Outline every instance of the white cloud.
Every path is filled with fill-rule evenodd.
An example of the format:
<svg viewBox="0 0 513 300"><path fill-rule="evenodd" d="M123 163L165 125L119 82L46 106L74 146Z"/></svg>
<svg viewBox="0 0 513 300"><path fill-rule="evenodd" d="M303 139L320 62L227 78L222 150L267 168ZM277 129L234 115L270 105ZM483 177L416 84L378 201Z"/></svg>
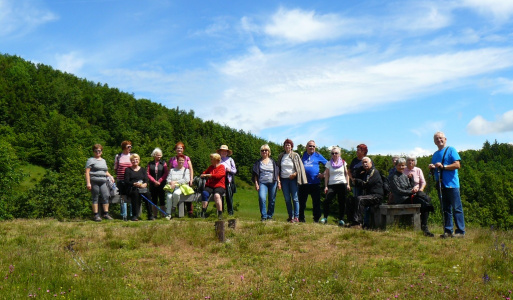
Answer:
<svg viewBox="0 0 513 300"><path fill-rule="evenodd" d="M480 13L486 15L490 15L494 16L496 21L501 22L507 21L513 14L513 1L509 0L461 0L462 5L476 10Z"/></svg>
<svg viewBox="0 0 513 300"><path fill-rule="evenodd" d="M494 133L510 132L513 131L513 110L511 110L499 116L497 120L493 121L488 121L479 115L472 119L467 126L467 132L472 135L484 135Z"/></svg>
<svg viewBox="0 0 513 300"><path fill-rule="evenodd" d="M0 37L5 36L14 35L21 36L33 30L39 26L48 22L54 21L59 18L52 12L42 8L40 8L37 1L15 0L0 0Z"/></svg>
<svg viewBox="0 0 513 300"><path fill-rule="evenodd" d="M398 29L411 32L428 31L435 30L449 26L452 20L449 7L446 3L438 4L434 2L428 3L419 2L412 5L407 5L403 8L399 10L399 14L396 14L393 18L388 20L389 25L385 27L396 30Z"/></svg>
<svg viewBox="0 0 513 300"><path fill-rule="evenodd" d="M362 111L369 107L384 105L403 100L450 88L455 85L461 85L463 80L467 80L473 76L507 68L513 66L513 49L506 48L502 49L491 48L434 55L413 56L372 64L374 57L369 53L351 59L340 57L338 52L332 53L326 50L321 57L315 52L289 52L265 53L257 48L251 48L247 55L231 60L219 67L219 75L226 84L222 102L230 103L230 110L236 113L234 118L227 123L231 126L258 131L267 128L316 120ZM215 120L215 113L204 111L210 116Z"/></svg>
<svg viewBox="0 0 513 300"><path fill-rule="evenodd" d="M63 54L57 54L56 53L55 58L57 62L56 64L56 68L62 71L74 74L78 73L83 66L85 61L85 59L81 57L80 56L77 52L69 52L71 53Z"/></svg>
<svg viewBox="0 0 513 300"><path fill-rule="evenodd" d="M293 43L301 43L315 41L331 40L347 34L353 35L361 33L365 31L363 26L358 26L354 20L342 18L335 14L318 14L314 11L306 11L299 9L287 10L281 7L271 18L270 23L264 26L264 32L273 37Z"/></svg>
<svg viewBox="0 0 513 300"><path fill-rule="evenodd" d="M492 91L492 95L501 94L501 93L508 94L513 94L513 80L512 80L505 78L498 78L497 81L499 88L493 92Z"/></svg>

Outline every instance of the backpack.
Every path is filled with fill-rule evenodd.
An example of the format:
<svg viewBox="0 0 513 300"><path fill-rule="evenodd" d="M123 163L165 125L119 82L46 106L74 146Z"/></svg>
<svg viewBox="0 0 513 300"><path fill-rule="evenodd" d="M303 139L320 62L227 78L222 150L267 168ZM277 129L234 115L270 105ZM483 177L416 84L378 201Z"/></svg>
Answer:
<svg viewBox="0 0 513 300"><path fill-rule="evenodd" d="M205 178L201 178L200 176L195 176L193 180L193 187L196 192L199 193L203 192L204 188L205 188L206 180Z"/></svg>

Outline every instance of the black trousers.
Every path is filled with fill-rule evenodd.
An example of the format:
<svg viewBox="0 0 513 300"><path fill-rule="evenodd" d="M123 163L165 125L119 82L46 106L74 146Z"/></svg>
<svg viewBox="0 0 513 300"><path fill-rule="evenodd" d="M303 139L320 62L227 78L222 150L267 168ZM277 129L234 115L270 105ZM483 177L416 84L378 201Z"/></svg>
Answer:
<svg viewBox="0 0 513 300"><path fill-rule="evenodd" d="M306 206L308 195L310 195L312 199L313 211L313 216L315 223L319 220L321 216L321 204L320 197L321 189L319 184L304 184L299 186L298 194L299 206L299 220L305 220L305 215L304 213Z"/></svg>
<svg viewBox="0 0 513 300"><path fill-rule="evenodd" d="M383 197L378 194L372 194L370 195L358 196L349 201L348 210L348 217L349 221L353 224L363 224L363 217L365 212L365 208L371 206L381 204Z"/></svg>

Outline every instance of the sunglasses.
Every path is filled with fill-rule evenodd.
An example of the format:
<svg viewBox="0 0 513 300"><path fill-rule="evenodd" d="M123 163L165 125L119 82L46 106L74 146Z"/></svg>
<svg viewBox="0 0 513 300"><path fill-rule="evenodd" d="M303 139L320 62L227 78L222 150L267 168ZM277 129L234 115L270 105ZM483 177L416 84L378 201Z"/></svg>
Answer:
<svg viewBox="0 0 513 300"><path fill-rule="evenodd" d="M262 152L268 152L270 150L265 149L263 150L260 151Z"/></svg>
<svg viewBox="0 0 513 300"><path fill-rule="evenodd" d="M315 148L317 146L313 145L308 145L309 148Z"/></svg>
<svg viewBox="0 0 513 300"><path fill-rule="evenodd" d="M332 152L331 155L333 155L340 154L338 152Z"/></svg>
<svg viewBox="0 0 513 300"><path fill-rule="evenodd" d="M133 148L131 147L133 146L130 145L126 146L126 148Z"/></svg>
<svg viewBox="0 0 513 300"><path fill-rule="evenodd" d="M94 152L99 153L103 152L102 151L102 150L97 149L99 150L94 150Z"/></svg>

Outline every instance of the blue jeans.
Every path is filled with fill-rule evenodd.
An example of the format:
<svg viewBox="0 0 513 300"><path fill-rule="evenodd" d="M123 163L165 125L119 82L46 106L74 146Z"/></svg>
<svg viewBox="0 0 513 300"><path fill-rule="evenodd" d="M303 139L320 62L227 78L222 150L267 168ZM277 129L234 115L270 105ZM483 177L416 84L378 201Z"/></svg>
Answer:
<svg viewBox="0 0 513 300"><path fill-rule="evenodd" d="M453 216L456 226L455 233L465 234L465 225L464 216L460 194L460 188L442 188L442 197L444 217L445 222L444 227L445 232L453 233ZM439 198L441 194L438 192Z"/></svg>
<svg viewBox="0 0 513 300"><path fill-rule="evenodd" d="M281 185L286 204L287 209L289 217L290 218L294 217L299 218L299 211L298 188L297 179L281 178ZM293 203L293 208L292 206Z"/></svg>
<svg viewBox="0 0 513 300"><path fill-rule="evenodd" d="M258 194L259 198L259 205L262 219L272 218L274 213L276 195L277 181L270 183L260 183L259 188ZM268 208L266 208L266 196L268 196Z"/></svg>

